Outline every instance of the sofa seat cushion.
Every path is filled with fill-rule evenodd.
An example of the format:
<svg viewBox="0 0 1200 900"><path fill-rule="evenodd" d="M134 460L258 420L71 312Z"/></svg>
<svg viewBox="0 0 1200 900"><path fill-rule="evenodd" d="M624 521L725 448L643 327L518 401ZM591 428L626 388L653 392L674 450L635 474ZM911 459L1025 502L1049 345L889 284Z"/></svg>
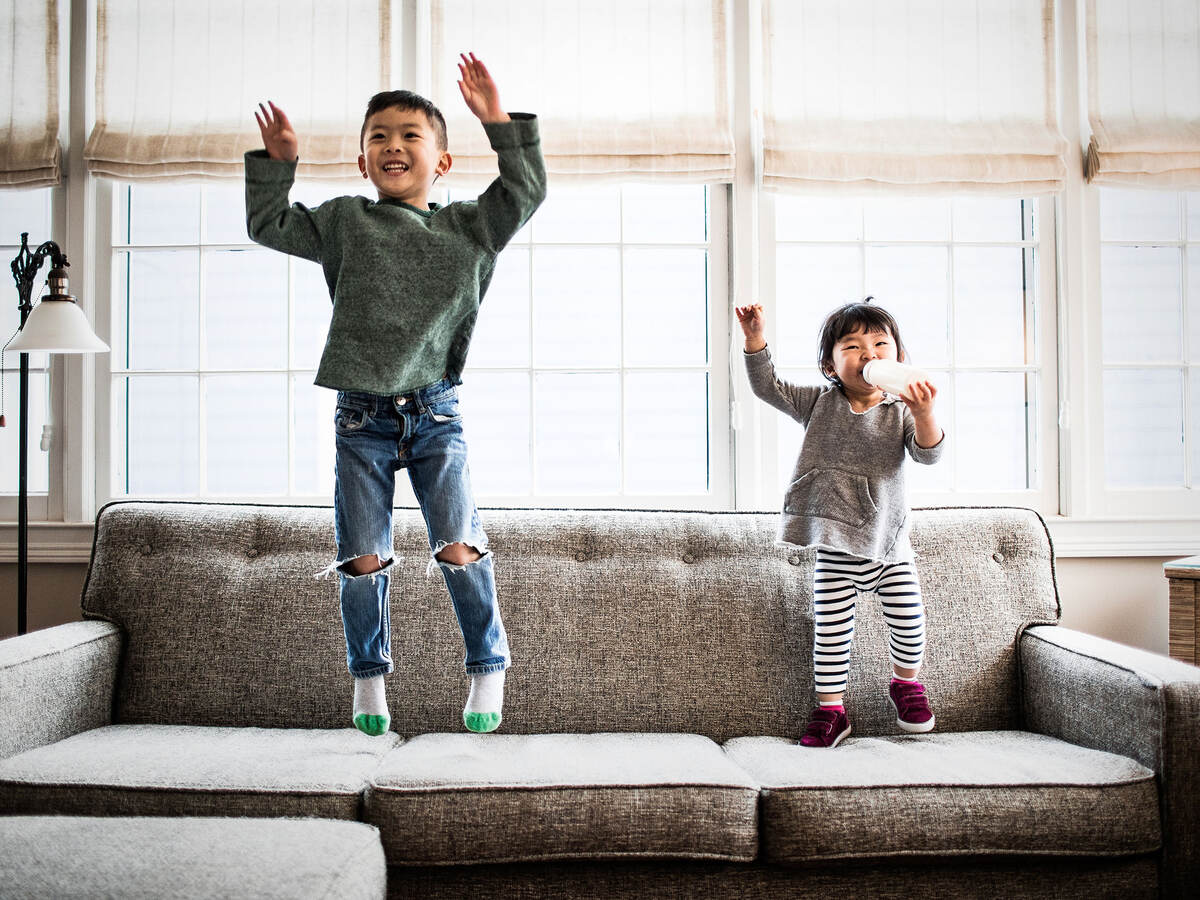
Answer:
<svg viewBox="0 0 1200 900"><path fill-rule="evenodd" d="M752 860L757 854L757 784L727 759L717 744L704 736L683 734L589 734L508 735L428 734L415 737L389 753L374 775L368 792L366 820L380 827L389 864L455 864L567 858L666 857L732 860Z"/></svg>
<svg viewBox="0 0 1200 900"><path fill-rule="evenodd" d="M0 761L0 813L46 813L92 815L256 816L304 816L356 819L371 771L400 740L394 733L372 738L352 728L336 730L277 729L138 725L113 725L92 730Z"/></svg>
<svg viewBox="0 0 1200 900"><path fill-rule="evenodd" d="M254 897L259 898L385 898L386 868L377 830L361 823L318 819L152 818L45 816L0 817L0 894L12 898L97 897L192 898Z"/></svg>
<svg viewBox="0 0 1200 900"><path fill-rule="evenodd" d="M764 786L761 824L765 859L785 863L854 857L1011 854L1084 856L1145 854L1161 847L1160 817L1154 773L1134 760L1026 732L1002 731L849 739L833 750L812 750L780 737L735 738L725 745L726 753Z"/></svg>

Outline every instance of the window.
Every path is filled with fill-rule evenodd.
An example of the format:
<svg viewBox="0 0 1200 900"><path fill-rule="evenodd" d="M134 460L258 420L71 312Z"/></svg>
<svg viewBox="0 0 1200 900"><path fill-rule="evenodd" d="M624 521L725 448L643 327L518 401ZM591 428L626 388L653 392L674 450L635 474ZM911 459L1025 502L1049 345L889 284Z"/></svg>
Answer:
<svg viewBox="0 0 1200 900"><path fill-rule="evenodd" d="M938 389L937 416L949 436L945 455L936 466L909 466L910 487L931 502L970 502L973 497L1004 497L1054 512L1053 435L1045 416L1054 409L1052 365L1048 360L1040 312L1038 204L1032 200L972 198L829 200L779 196L774 199L776 340L773 354L782 377L797 383L824 383L817 369L817 339L825 315L838 305L871 296L896 317L910 362L930 372ZM787 485L802 435L802 427L783 416L777 418L777 484Z"/></svg>
<svg viewBox="0 0 1200 900"><path fill-rule="evenodd" d="M724 463L726 384L714 376L712 332L724 306L710 303L709 193L703 186L615 186L557 191L501 255L476 328L462 394L475 488L480 502L727 506L726 478L713 484ZM245 234L242 186L124 185L114 192L111 495L268 498L299 497L327 501L333 490L333 392L312 384L329 319L330 299L319 266L250 244ZM313 205L345 188L296 185L291 198ZM397 503L412 502L406 479L399 479Z"/></svg>
<svg viewBox="0 0 1200 900"><path fill-rule="evenodd" d="M1132 502L1140 496L1155 505L1165 502L1167 494L1188 493L1200 486L1200 194L1105 188L1100 191L1100 237L1101 349L1103 397L1103 476L1105 489L1122 493Z"/></svg>
<svg viewBox="0 0 1200 900"><path fill-rule="evenodd" d="M702 186L627 185L554 190L532 220L501 255L497 272L481 311L462 390L476 493L491 502L701 506L728 502L723 477L725 364L714 365L714 332L725 315L723 299L714 306L710 286L709 191Z"/></svg>
<svg viewBox="0 0 1200 900"><path fill-rule="evenodd" d="M246 236L242 185L140 184L115 188L111 278L111 463L108 495L269 498L330 496L332 489L332 444L325 439L333 414L333 395L312 384L330 313L330 301L319 265L257 247ZM298 184L292 198L313 205L345 188Z"/></svg>
<svg viewBox="0 0 1200 900"><path fill-rule="evenodd" d="M46 240L53 239L52 188L5 192L0 208L0 248L6 267L19 252L22 231L29 233L28 244L31 252ZM29 354L29 398L27 491L31 498L31 515L45 515L45 500L41 500L41 513L36 513L34 495L46 495L49 490L50 455L41 448L46 426L49 422L49 355L42 353ZM8 426L0 430L0 494L16 495L19 489L18 482L19 386L20 354L5 351L3 355L3 409ZM0 346L14 336L20 325L15 285L10 276L0 304ZM45 280L51 268L47 260L38 271L33 300L45 292Z"/></svg>

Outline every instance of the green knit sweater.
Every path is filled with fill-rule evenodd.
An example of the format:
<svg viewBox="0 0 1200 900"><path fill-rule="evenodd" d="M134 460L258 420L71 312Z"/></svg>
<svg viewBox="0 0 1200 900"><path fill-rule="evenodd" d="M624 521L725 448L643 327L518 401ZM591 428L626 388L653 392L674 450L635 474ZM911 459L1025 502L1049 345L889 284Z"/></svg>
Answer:
<svg viewBox="0 0 1200 900"><path fill-rule="evenodd" d="M248 235L259 244L321 263L333 303L332 318L315 382L324 387L389 395L405 393L448 377L459 384L480 304L492 276L497 254L533 213L545 196L546 178L535 116L513 113L511 122L483 125L499 162L500 175L476 200L431 206L427 212L395 200L372 201L360 196L338 197L311 209L299 204L287 205L297 163L272 160L263 149L245 154Z"/></svg>

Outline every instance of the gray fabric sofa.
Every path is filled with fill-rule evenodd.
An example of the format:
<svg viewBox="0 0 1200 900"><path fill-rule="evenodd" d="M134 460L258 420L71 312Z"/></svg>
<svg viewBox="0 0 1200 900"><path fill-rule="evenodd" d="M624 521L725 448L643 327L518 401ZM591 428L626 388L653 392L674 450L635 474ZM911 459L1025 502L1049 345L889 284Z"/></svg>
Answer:
<svg viewBox="0 0 1200 900"><path fill-rule="evenodd" d="M53 816L0 816L0 896L8 900L60 900L64 898L144 898L148 900L224 900L236 897L253 897L259 900L382 900L386 895L386 865L376 828L357 822L315 819Z"/></svg>
<svg viewBox="0 0 1200 900"><path fill-rule="evenodd" d="M774 515L669 512L484 510L513 657L501 731L479 736L462 731L460 714L467 687L460 639L443 583L426 577L428 546L418 512L398 510L391 619L396 670L387 680L394 733L373 739L348 728L352 686L345 667L335 582L314 578L334 557L329 508L121 502L101 510L81 621L0 643L0 815L316 817L364 821L378 828L387 857L389 896L452 897L507 891L518 897L802 897L838 893L877 896L1183 896L1200 878L1200 669L1061 628L1048 531L1034 512L1004 508L929 508L912 514L931 639L924 674L939 725L930 735L902 735L887 700L886 630L874 601L861 602L847 704L855 732L833 752L798 748L810 701L811 554L773 546Z"/></svg>

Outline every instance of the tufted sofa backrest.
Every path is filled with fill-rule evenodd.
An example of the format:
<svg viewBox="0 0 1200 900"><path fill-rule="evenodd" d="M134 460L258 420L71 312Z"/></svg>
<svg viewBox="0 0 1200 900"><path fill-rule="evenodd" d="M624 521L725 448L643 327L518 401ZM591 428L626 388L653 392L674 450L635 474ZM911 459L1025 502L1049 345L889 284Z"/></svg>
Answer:
<svg viewBox="0 0 1200 900"><path fill-rule="evenodd" d="M500 601L515 660L508 676L503 730L510 732L690 731L722 740L741 735L798 735L811 702L811 552L774 547L775 514L496 509L481 512L495 560ZM349 725L352 684L347 672L335 580L313 577L335 558L331 508L119 502L102 509L83 604L85 616L114 621L126 634L115 709L117 722L335 728ZM929 644L924 675L943 731L1007 728L1018 725L1015 640L1024 624L1057 622L1058 606L1048 534L1035 512L1006 508L947 508L914 511L913 536L927 609ZM387 679L393 726L400 734L459 730L466 687L461 639L440 571L426 578L429 549L423 522L416 510L397 510L391 608L395 672ZM847 699L858 735L895 731L887 700L887 635L875 597L861 599Z"/></svg>

